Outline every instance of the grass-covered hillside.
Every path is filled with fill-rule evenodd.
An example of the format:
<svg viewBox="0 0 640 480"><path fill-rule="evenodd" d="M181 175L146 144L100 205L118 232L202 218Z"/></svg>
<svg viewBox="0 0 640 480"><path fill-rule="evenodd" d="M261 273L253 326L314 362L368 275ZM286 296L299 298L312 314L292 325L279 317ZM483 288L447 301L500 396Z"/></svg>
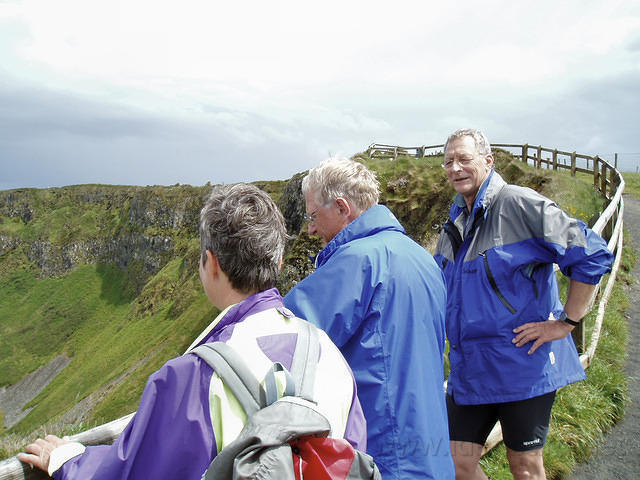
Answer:
<svg viewBox="0 0 640 480"><path fill-rule="evenodd" d="M85 185L60 188L0 191L0 338L0 389L7 391L27 375L61 355L70 362L37 396L25 405L29 412L7 429L0 414L0 436L22 439L38 427L55 421L57 430L68 431L109 421L134 411L147 377L168 359L181 353L217 313L201 290L197 269L199 246L197 230L199 212L211 186L132 187L96 185ZM389 205L414 239L431 251L454 194L440 165L442 157L383 159L372 159L363 154L356 157L376 171L381 182L381 203ZM602 201L588 182L561 172L537 171L513 160L508 153L496 152L497 169L508 181L529 186L554 199L571 214L588 222L602 209ZM255 182L276 200L294 237L287 250L279 287L283 294L313 269L308 258L319 250L321 244L306 235L306 226L302 222L304 203L299 190L302 174L279 182ZM0 443L0 458L14 453L13 449Z"/></svg>
<svg viewBox="0 0 640 480"><path fill-rule="evenodd" d="M625 187L625 193L628 193L640 198L640 173L625 172L623 175L626 184Z"/></svg>
<svg viewBox="0 0 640 480"><path fill-rule="evenodd" d="M0 346L0 386L12 385L59 354L72 361L40 395L26 406L35 408L12 429L25 433L63 414L85 399L87 406L68 415L63 422L69 424L86 420L97 422L119 416L123 410L131 410L147 375L182 348L210 315L211 308L200 294L194 277L197 255L197 213L209 188L184 186L168 187L123 187L88 185L53 189L0 192L0 331L4 341ZM190 322L177 321L187 307Z"/></svg>

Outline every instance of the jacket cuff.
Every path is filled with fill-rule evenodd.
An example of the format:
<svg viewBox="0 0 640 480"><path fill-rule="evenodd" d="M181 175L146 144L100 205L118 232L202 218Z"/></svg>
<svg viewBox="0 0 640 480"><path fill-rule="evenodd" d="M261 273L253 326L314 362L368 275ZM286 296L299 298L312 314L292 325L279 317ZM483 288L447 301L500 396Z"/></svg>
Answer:
<svg viewBox="0 0 640 480"><path fill-rule="evenodd" d="M583 283L588 284L595 285L599 283L602 275L585 275L580 272L576 271L572 271L570 275L566 275L572 280L576 280Z"/></svg>
<svg viewBox="0 0 640 480"><path fill-rule="evenodd" d="M53 473L60 469L64 463L75 457L84 453L86 447L80 443L76 442L70 442L56 448L51 452L48 470L49 476L53 476Z"/></svg>

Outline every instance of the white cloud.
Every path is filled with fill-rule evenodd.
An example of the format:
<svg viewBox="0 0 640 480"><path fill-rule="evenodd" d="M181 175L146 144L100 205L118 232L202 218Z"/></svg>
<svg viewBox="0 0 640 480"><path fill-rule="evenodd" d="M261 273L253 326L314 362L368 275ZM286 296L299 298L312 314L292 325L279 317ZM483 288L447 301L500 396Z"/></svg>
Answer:
<svg viewBox="0 0 640 480"><path fill-rule="evenodd" d="M181 162L199 174L196 158L252 163L247 175L277 172L287 176L310 166L331 153L363 151L372 141L415 145L441 142L449 131L463 125L480 127L498 141L531 141L529 135L562 143L558 148L578 147L640 152L635 136L620 136L622 118L638 120L628 106L637 105L638 89L606 90L618 79L637 78L640 62L640 2L636 0L578 0L525 3L502 0L433 2L363 0L314 3L289 0L222 2L206 0L115 0L108 2L94 0L0 1L0 95L16 100L0 106L0 121L15 133L10 146L3 144L1 162L21 144L20 161L35 162L38 157L54 158L52 152L39 153L33 140L44 136L73 150L74 138L83 154L91 151L91 140L99 131L105 143L95 147L128 160L133 183L145 183L134 176L136 162L150 151L169 162L172 154L191 154L193 161ZM94 173L112 179L108 166L116 161L95 164ZM265 167L250 155L263 155L280 164ZM28 168L14 182L31 185ZM48 98L35 109L28 98ZM120 131L130 131L126 143ZM175 183L171 174L167 174L167 183Z"/></svg>

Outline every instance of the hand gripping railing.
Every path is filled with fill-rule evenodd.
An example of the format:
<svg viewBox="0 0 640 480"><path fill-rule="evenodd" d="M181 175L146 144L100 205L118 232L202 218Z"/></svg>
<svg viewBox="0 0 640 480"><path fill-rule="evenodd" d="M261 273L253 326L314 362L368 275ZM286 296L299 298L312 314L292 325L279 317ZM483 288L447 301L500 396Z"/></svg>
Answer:
<svg viewBox="0 0 640 480"><path fill-rule="evenodd" d="M93 445L109 444L113 442L130 421L134 414L130 414L121 418L69 437L71 441L76 441L88 446ZM47 474L38 469L33 469L28 465L22 463L15 456L4 461L0 462L0 480L33 480L50 478Z"/></svg>

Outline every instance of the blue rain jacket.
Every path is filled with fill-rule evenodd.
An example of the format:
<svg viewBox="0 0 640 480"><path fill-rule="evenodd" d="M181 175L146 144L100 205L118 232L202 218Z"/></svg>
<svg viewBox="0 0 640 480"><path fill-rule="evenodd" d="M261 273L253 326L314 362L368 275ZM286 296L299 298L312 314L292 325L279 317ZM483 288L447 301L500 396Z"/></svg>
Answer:
<svg viewBox="0 0 640 480"><path fill-rule="evenodd" d="M546 321L552 311L556 319L563 310L553 266L558 264L563 274L584 283L595 284L609 271L613 256L603 239L579 221L568 216L552 201L530 189L508 184L494 170L478 191L470 216L461 194L456 197L436 248L435 259L444 270L448 291L446 325L450 348L449 356L451 368L447 389L458 404L483 404L522 400L548 393L568 384L586 378L571 336L544 344L529 356L530 344L517 348L513 343L513 329L525 323Z"/></svg>
<svg viewBox="0 0 640 480"><path fill-rule="evenodd" d="M430 254L406 235L402 226L385 206L377 205L366 211L341 231L319 254L316 260L316 271L295 286L285 297L285 305L297 315L321 327L340 349L353 370L368 429L368 452L375 458L384 479L453 479L455 475L450 454L444 390L443 386L444 330L444 313L446 298L443 274Z"/></svg>

